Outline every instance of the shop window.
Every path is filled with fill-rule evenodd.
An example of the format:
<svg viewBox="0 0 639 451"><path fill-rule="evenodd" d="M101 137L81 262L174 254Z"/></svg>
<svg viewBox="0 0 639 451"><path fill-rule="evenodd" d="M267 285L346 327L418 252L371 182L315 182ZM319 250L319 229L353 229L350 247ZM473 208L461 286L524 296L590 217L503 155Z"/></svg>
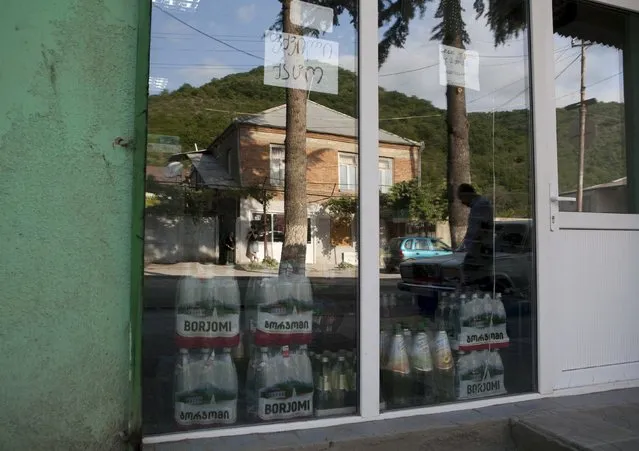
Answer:
<svg viewBox="0 0 639 451"><path fill-rule="evenodd" d="M380 382L383 409L404 409L536 391L534 269L532 250L534 223L533 212L532 143L527 19L530 1L491 2L477 1L445 2L450 8L427 2L425 10L409 0L393 4L403 12L400 18L380 14L386 42L390 42L406 29L401 50L389 45L387 53L380 53L379 85L381 93L379 101L380 136L386 131L411 139L393 146L394 160L379 160L380 224L388 224L390 242L405 245L385 248L380 264L401 283L402 291L384 277L380 282ZM414 178L388 192L387 187L392 184L392 162L408 160L414 151L421 152L421 167L411 167ZM555 54L557 58L576 52L564 42ZM450 237L450 246L434 237Z"/></svg>
<svg viewBox="0 0 639 451"><path fill-rule="evenodd" d="M145 211L145 263L142 366L143 430L144 436L299 421L356 414L358 406L358 322L358 271L341 272L338 290L324 269L337 266L333 231L321 216L312 216L323 210L326 199L304 183L307 171L326 170L319 165L307 165L305 140L318 140L329 149L341 148L346 140L355 157L344 162L344 188L353 192L357 188L358 116L358 34L352 22L358 17L357 2L321 10L324 15L341 19L328 31L324 19L315 21L308 2L294 2L295 8L284 8L290 0L260 0L258 8L221 0L152 2L150 80L165 80L161 90L152 89L148 101L149 133L173 138L171 146L151 146L146 158L147 174L160 174L146 184L150 200ZM197 186L163 175L169 163L191 171ZM290 58L302 60L316 76L300 77ZM351 250L344 258L357 264L357 250ZM321 179L325 174L313 174L313 179Z"/></svg>
<svg viewBox="0 0 639 451"><path fill-rule="evenodd" d="M557 56L555 60L555 78L559 193L565 200L559 203L559 211L598 213L637 213L636 187L638 182L637 175L629 171L637 157L636 152L639 136L637 128L626 125L636 122L637 58L639 47L636 38L632 38L630 26L639 22L638 14L631 14L589 1L552 1L555 8L554 39Z"/></svg>

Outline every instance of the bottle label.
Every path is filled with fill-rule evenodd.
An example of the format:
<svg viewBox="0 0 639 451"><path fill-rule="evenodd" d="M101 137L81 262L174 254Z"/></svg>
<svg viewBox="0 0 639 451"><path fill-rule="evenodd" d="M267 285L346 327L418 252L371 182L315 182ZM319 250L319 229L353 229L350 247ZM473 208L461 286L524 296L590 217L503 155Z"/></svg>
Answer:
<svg viewBox="0 0 639 451"><path fill-rule="evenodd" d="M178 395L175 405L175 419L177 423L184 426L193 425L232 424L236 422L237 418L237 398L234 394L232 399L224 400L216 399L216 403L204 403L202 397L195 394Z"/></svg>
<svg viewBox="0 0 639 451"><path fill-rule="evenodd" d="M433 364L430 350L427 342L425 338L421 337L416 340L414 346L414 351L412 357L412 362L413 366L417 371L428 372L433 370Z"/></svg>
<svg viewBox="0 0 639 451"><path fill-rule="evenodd" d="M296 387L282 387L278 386L274 388L260 390L258 405L258 415L260 419L266 421L275 420L279 420L310 416L313 414L313 390L312 386L300 385Z"/></svg>
<svg viewBox="0 0 639 451"><path fill-rule="evenodd" d="M485 397L490 396L502 395L507 393L504 386L504 374L493 377L491 377L478 381L470 379L464 379L460 380L459 393L459 399L468 399Z"/></svg>
<svg viewBox="0 0 639 451"><path fill-rule="evenodd" d="M442 331L437 334L435 341L435 349L436 363L437 369L444 371L451 370L453 367L453 360L450 345L448 341L448 337L446 333Z"/></svg>
<svg viewBox="0 0 639 451"><path fill-rule="evenodd" d="M508 346L509 342L509 338L507 334L506 324L500 324L489 327L484 327L480 328L474 327L462 327L458 339L458 350L466 352L475 350L488 349L489 347L500 348Z"/></svg>
<svg viewBox="0 0 639 451"><path fill-rule="evenodd" d="M178 306L176 316L176 332L179 337L188 338L201 338L205 339L226 338L226 339L239 337L240 329L240 317L239 310L235 307L220 306L211 309L195 308L183 306Z"/></svg>
<svg viewBox="0 0 639 451"><path fill-rule="evenodd" d="M307 344L312 340L313 310L300 311L296 309L292 312L284 310L285 311L258 309L256 313L256 324L255 343L258 345L266 345L284 343L292 343Z"/></svg>
<svg viewBox="0 0 639 451"><path fill-rule="evenodd" d="M339 375L338 382L338 389L347 391L349 386L346 376L343 372Z"/></svg>

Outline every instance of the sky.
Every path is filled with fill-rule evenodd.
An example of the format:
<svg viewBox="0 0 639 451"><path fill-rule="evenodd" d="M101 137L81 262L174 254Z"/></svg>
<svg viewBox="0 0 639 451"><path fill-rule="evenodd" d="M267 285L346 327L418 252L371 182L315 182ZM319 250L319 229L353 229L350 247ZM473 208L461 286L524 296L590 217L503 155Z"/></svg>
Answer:
<svg viewBox="0 0 639 451"><path fill-rule="evenodd" d="M173 91L185 83L198 87L214 78L220 78L234 73L245 72L264 64L264 49L263 34L276 20L280 5L277 0L182 0L189 8L177 8L178 0L154 0L152 21L151 60L152 93L163 87ZM513 110L531 107L528 97L527 36L521 34L495 49L490 30L487 26L485 18L476 19L472 7L472 0L461 0L467 7L464 16L471 42L466 48L479 54L479 91L467 89L467 107L469 111ZM379 85L388 90L394 90L431 101L436 107L445 108L445 89L439 82L439 44L430 40L431 30L437 22L433 17L437 2L433 2L422 19L418 19L411 23L409 36L403 49L393 48L386 62L379 70ZM586 50L586 74L587 98L595 97L600 101L622 101L621 51L594 44ZM570 39L555 36L556 103L559 107L579 101L580 73L580 49L571 45ZM356 70L357 55L356 34L347 15L343 15L337 28L319 38L339 42L339 65L350 70Z"/></svg>

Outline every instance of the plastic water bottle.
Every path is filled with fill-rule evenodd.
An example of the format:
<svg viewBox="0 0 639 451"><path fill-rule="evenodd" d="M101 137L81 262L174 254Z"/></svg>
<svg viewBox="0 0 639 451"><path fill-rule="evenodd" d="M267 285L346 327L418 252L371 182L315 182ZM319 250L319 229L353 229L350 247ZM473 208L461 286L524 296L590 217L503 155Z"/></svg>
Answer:
<svg viewBox="0 0 639 451"><path fill-rule="evenodd" d="M288 343L295 344L309 344L312 340L313 308L313 298L312 287L309 279L304 276L294 274L279 278L284 281L281 286L284 290L288 291L287 299L293 309L290 313L289 323L291 328L291 332Z"/></svg>
<svg viewBox="0 0 639 451"><path fill-rule="evenodd" d="M438 394L438 400L441 402L449 402L455 400L455 370L453 358L446 330L440 327L435 338L435 354L436 383Z"/></svg>
<svg viewBox="0 0 639 451"><path fill-rule="evenodd" d="M411 369L414 381L414 388L413 390L417 404L429 404L434 402L435 396L435 391L434 370L429 340L425 330L421 330L416 333L410 355Z"/></svg>
<svg viewBox="0 0 639 451"><path fill-rule="evenodd" d="M212 312L211 316L210 325L207 325L209 337L206 341L206 345L217 348L230 347L238 346L240 339L240 312L241 304L238 284L234 278L220 277L211 277L202 281L203 287L202 300Z"/></svg>
<svg viewBox="0 0 639 451"><path fill-rule="evenodd" d="M236 368L231 356L231 349L227 347L223 351L216 359L218 363L214 369L213 375L214 397L215 410L213 416L209 416L209 423L213 423L232 424L236 422L237 418L238 390L238 380Z"/></svg>
<svg viewBox="0 0 639 451"><path fill-rule="evenodd" d="M174 417L176 422L181 426L188 426L193 424L193 420L190 407L191 397L194 386L194 378L191 369L189 353L187 349L180 349L175 368L174 407Z"/></svg>
<svg viewBox="0 0 639 451"><path fill-rule="evenodd" d="M333 379L333 389L332 393L333 403L333 408L341 408L345 407L348 390L348 385L345 364L345 357L341 354L337 359L337 360L332 369Z"/></svg>
<svg viewBox="0 0 639 451"><path fill-rule="evenodd" d="M411 373L408 352L405 345L404 338L401 328L397 326L391 340L390 352L387 367L388 388L389 402L396 406L409 406L412 394Z"/></svg>
<svg viewBox="0 0 639 451"><path fill-rule="evenodd" d="M331 369L328 357L325 356L321 358L321 370L318 379L318 383L315 389L315 408L318 410L327 410L331 409L333 405L332 403L333 399L331 381Z"/></svg>
<svg viewBox="0 0 639 451"><path fill-rule="evenodd" d="M176 303L176 342L178 347L187 349L200 347L205 345L208 334L205 330L205 325L211 318L211 312L206 303L202 303L202 283L200 279L192 276L185 276L180 279L177 286Z"/></svg>

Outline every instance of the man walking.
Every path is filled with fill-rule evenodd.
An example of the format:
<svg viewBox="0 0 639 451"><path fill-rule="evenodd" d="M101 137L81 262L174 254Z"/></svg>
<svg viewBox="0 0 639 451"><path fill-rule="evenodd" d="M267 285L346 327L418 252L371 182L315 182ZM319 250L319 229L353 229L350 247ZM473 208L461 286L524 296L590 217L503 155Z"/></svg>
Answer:
<svg viewBox="0 0 639 451"><path fill-rule="evenodd" d="M467 286L479 285L483 281L488 281L490 277L493 259L493 226L494 222L493 209L489 199L478 194L472 185L464 183L458 187L458 198L464 205L470 208L468 219L467 231L462 244L462 248L466 253L462 268L463 276L463 284Z"/></svg>

